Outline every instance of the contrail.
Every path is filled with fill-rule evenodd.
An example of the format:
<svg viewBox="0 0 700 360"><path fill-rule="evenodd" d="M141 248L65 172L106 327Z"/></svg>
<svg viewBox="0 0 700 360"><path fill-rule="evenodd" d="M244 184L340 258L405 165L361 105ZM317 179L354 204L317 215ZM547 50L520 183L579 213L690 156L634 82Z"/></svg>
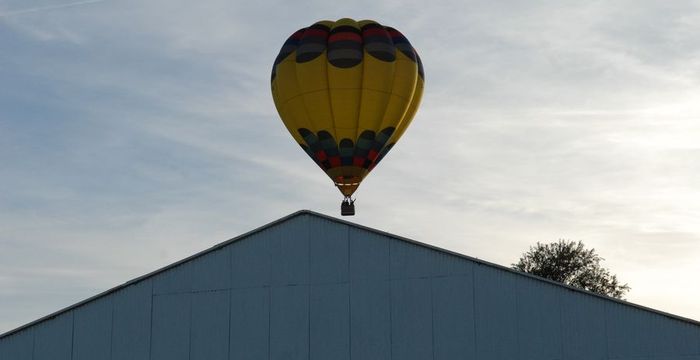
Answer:
<svg viewBox="0 0 700 360"><path fill-rule="evenodd" d="M107 0L86 0L82 1L64 4L54 5L24 9L0 13L0 17L5 17L15 15L30 13L43 11L64 8L82 5L96 3L105 1Z"/></svg>

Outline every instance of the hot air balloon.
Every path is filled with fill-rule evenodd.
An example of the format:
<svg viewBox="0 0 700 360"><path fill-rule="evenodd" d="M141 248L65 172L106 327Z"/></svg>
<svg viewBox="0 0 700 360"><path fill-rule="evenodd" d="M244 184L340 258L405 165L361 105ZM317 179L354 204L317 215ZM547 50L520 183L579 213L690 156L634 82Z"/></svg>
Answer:
<svg viewBox="0 0 700 360"><path fill-rule="evenodd" d="M347 17L336 21L321 21L295 32L286 40L274 62L271 80L272 95L278 112L284 124L294 139L311 158L330 178L344 196L341 206L341 215L354 215L354 200L352 196L362 181L388 153L406 130L417 111L423 91L424 75L420 57L406 38L397 30L370 20L356 21Z"/></svg>

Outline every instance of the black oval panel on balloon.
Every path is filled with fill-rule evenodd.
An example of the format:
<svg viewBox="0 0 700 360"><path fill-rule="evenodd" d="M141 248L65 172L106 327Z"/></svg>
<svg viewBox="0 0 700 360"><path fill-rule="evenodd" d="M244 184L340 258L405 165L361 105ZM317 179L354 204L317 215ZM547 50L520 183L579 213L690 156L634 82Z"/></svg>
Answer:
<svg viewBox="0 0 700 360"><path fill-rule="evenodd" d="M362 62L363 54L362 41L362 37L359 29L351 26L339 26L332 29L328 41L328 61L334 66L342 68L350 68Z"/></svg>
<svg viewBox="0 0 700 360"><path fill-rule="evenodd" d="M276 73L276 66L280 63L292 53L296 50L299 44L301 38L306 28L304 28L297 31L288 38L283 45L279 53L274 62L272 72L271 80L274 80Z"/></svg>
<svg viewBox="0 0 700 360"><path fill-rule="evenodd" d="M405 55L415 62L417 61L415 51L409 41L399 31L395 29L390 27L385 27L389 33L396 48L398 49Z"/></svg>
<svg viewBox="0 0 700 360"><path fill-rule="evenodd" d="M300 39L296 54L296 63L302 63L310 61L321 55L326 49L326 45L329 33L329 29L327 26L320 24L315 24L306 29Z"/></svg>
<svg viewBox="0 0 700 360"><path fill-rule="evenodd" d="M396 49L389 33L385 28L385 27L376 23L371 23L362 27L362 33L364 45L364 49L371 55L376 58L383 61L390 62L395 60L395 55Z"/></svg>

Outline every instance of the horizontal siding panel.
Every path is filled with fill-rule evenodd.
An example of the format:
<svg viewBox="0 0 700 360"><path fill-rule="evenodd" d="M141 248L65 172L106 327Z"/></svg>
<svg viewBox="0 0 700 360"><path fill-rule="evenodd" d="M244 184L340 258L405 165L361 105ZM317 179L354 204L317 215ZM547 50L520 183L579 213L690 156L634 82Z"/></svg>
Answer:
<svg viewBox="0 0 700 360"><path fill-rule="evenodd" d="M389 280L360 280L350 283L350 298L351 360L385 360L391 358L391 289Z"/></svg>
<svg viewBox="0 0 700 360"><path fill-rule="evenodd" d="M310 280L311 284L339 283L348 281L348 263L349 259L348 240L348 226L335 223L328 220L313 217L309 217L309 229L310 235L309 239L310 265Z"/></svg>
<svg viewBox="0 0 700 360"><path fill-rule="evenodd" d="M43 322L36 329L34 344L34 351L33 360L71 360L72 354L73 326L73 311L59 315L56 317Z"/></svg>
<svg viewBox="0 0 700 360"><path fill-rule="evenodd" d="M109 360L110 356L112 329L112 297L106 297L86 304L74 310L74 328L73 351L73 360Z"/></svg>
<svg viewBox="0 0 700 360"><path fill-rule="evenodd" d="M474 286L475 296L476 343L477 359L510 360L518 358L516 284L517 279L515 275L509 272L477 264L475 268L475 282Z"/></svg>
<svg viewBox="0 0 700 360"><path fill-rule="evenodd" d="M454 359L471 360L475 359L475 326L473 276L462 276L439 277L432 280L433 331L434 345L434 360L450 360Z"/></svg>
<svg viewBox="0 0 700 360"><path fill-rule="evenodd" d="M230 296L229 291L210 291L206 292L196 293L192 295L192 306L190 344L190 360L227 360L229 356L229 352Z"/></svg>
<svg viewBox="0 0 700 360"><path fill-rule="evenodd" d="M112 350L112 360L148 360L150 355L151 308L152 292L152 286L150 281L143 281L127 287L111 295L113 302Z"/></svg>
<svg viewBox="0 0 700 360"><path fill-rule="evenodd" d="M236 289L231 290L230 309L230 360L262 360L269 359L270 311L270 287L265 287Z"/></svg>
<svg viewBox="0 0 700 360"><path fill-rule="evenodd" d="M270 360L307 360L309 356L309 288L308 285L271 287L270 320Z"/></svg>
<svg viewBox="0 0 700 360"><path fill-rule="evenodd" d="M328 359L341 360L350 360L350 317L349 288L348 284L324 284L312 286L310 296L310 360L324 360Z"/></svg>
<svg viewBox="0 0 700 360"><path fill-rule="evenodd" d="M209 253L205 256L192 260L192 291L207 291L229 289L231 286L231 257L229 248L218 249Z"/></svg>
<svg viewBox="0 0 700 360"><path fill-rule="evenodd" d="M526 360L561 359L562 340L561 335L561 306L560 302L561 294L560 288L551 284L527 278L517 278L517 327L520 359Z"/></svg>
<svg viewBox="0 0 700 360"><path fill-rule="evenodd" d="M411 360L420 360L431 359L433 354L432 325L431 279L419 279L392 280L391 296L392 332L391 340L392 344L392 359Z"/></svg>
<svg viewBox="0 0 700 360"><path fill-rule="evenodd" d="M179 294L175 294L153 295L153 314L151 360L189 360L190 338L191 298L192 294L188 293L183 293Z"/></svg>
<svg viewBox="0 0 700 360"><path fill-rule="evenodd" d="M309 229L307 217L298 217L279 225L280 228L276 235L270 239L271 243L271 283L273 286L278 285L297 285L309 283Z"/></svg>
<svg viewBox="0 0 700 360"><path fill-rule="evenodd" d="M34 343L34 336L35 328L30 328L0 339L0 359L25 360L32 360Z"/></svg>
<svg viewBox="0 0 700 360"><path fill-rule="evenodd" d="M607 350L605 301L597 297L572 290L564 289L562 293L561 309L562 325L563 358L573 360L590 360L607 359Z"/></svg>
<svg viewBox="0 0 700 360"><path fill-rule="evenodd" d="M390 239L384 236L359 229L350 227L349 232L349 259L350 281L371 279L376 280L388 280L390 277Z"/></svg>

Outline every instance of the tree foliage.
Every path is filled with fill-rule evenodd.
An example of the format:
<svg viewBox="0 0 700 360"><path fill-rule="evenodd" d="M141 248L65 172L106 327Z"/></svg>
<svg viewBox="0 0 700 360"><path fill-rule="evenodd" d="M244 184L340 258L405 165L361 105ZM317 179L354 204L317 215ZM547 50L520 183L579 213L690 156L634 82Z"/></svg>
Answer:
<svg viewBox="0 0 700 360"><path fill-rule="evenodd" d="M518 262L511 265L514 269L572 286L600 294L622 299L624 295L631 288L626 284L621 284L616 276L600 265L604 259L597 254L594 249L586 249L581 241L576 242L561 239L557 242L548 244L538 243L521 256Z"/></svg>

